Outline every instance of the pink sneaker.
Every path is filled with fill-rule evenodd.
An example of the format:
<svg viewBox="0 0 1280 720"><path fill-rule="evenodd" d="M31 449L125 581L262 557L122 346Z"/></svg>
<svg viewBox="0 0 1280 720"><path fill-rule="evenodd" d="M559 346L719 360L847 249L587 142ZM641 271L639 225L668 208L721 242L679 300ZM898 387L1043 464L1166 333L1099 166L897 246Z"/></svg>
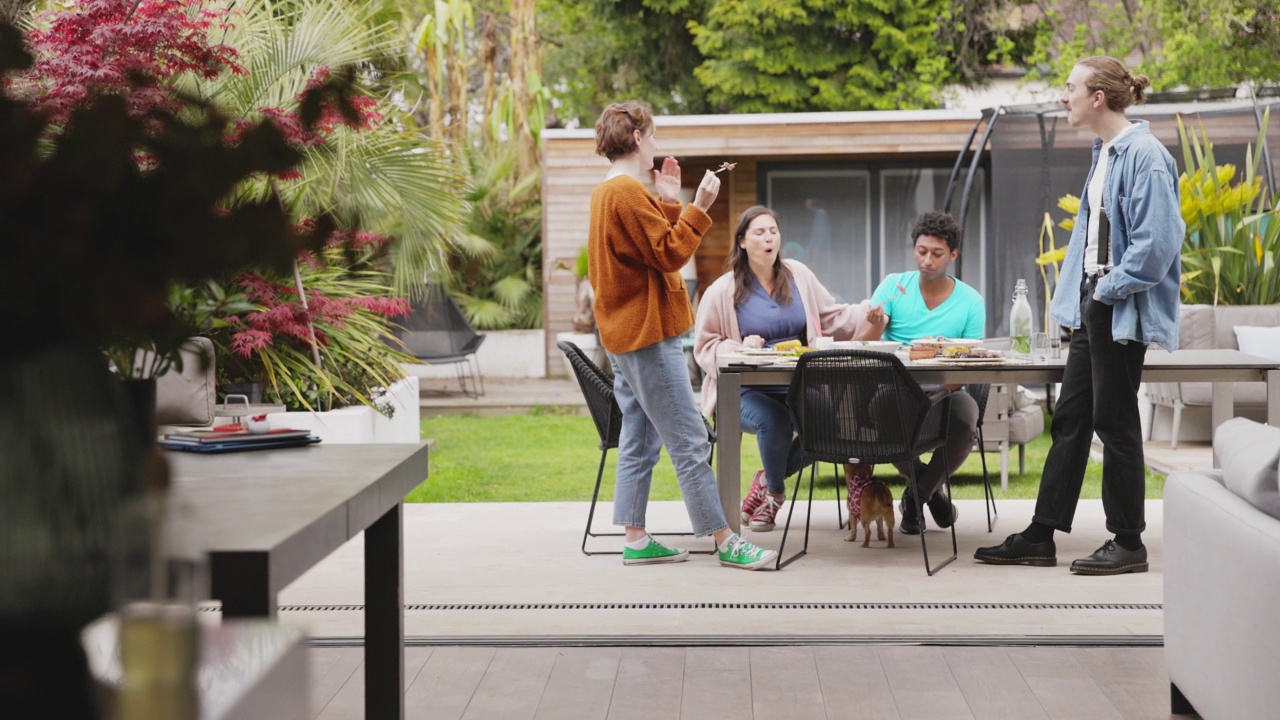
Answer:
<svg viewBox="0 0 1280 720"><path fill-rule="evenodd" d="M777 515L783 504L783 500L775 499L772 495L766 494L764 501L756 510L750 518L749 529L755 532L767 532L774 529Z"/></svg>
<svg viewBox="0 0 1280 720"><path fill-rule="evenodd" d="M763 503L767 493L764 471L760 469L755 475L750 489L743 500L741 508L741 523L750 523L755 512Z"/></svg>

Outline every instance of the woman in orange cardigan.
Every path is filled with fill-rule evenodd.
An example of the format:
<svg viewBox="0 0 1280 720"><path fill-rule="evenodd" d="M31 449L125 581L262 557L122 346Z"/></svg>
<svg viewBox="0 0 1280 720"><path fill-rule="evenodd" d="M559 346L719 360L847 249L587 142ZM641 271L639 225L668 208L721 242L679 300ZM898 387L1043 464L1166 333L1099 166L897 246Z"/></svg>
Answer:
<svg viewBox="0 0 1280 720"><path fill-rule="evenodd" d="M690 329L694 317L680 269L693 255L711 222L706 212L717 196L720 183L716 175L707 171L697 189L694 201L683 208L678 198L682 178L677 160L667 156L660 171L653 170L657 134L650 109L638 102L609 105L595 125L596 151L610 160L612 169L592 194L588 245L589 277L596 292L595 313L602 343L615 373L615 395L623 415L614 496L614 524L625 527L624 565L686 561L687 551L658 544L644 529L653 468L664 444L672 460L695 535L714 537L721 565L754 570L772 563L777 553L754 546L731 531L719 501L715 476L707 461L711 451L702 418L695 401L679 336ZM658 192L656 199L643 184L649 178Z"/></svg>

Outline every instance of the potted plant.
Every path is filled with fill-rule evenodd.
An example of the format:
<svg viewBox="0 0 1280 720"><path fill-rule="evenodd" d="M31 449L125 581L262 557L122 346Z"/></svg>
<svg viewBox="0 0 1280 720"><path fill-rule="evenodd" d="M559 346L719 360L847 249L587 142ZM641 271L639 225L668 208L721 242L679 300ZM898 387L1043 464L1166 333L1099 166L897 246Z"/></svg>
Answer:
<svg viewBox="0 0 1280 720"><path fill-rule="evenodd" d="M303 158L271 123L248 123L234 145L224 141L231 122L211 106L124 73L114 93L93 88L64 110L49 104L62 98L47 84L8 83L34 66L17 30L0 22L0 176L0 214L5 224L5 241L0 244L0 266L8 271L0 289L0 321L15 339L0 348L0 417L7 431L6 451L0 454L0 522L13 540L0 547L6 597L0 616L0 643L13 643L11 632L26 627L38 628L44 650L69 662L53 671L59 691L38 696L39 708L54 715L67 716L60 708L89 691L78 629L112 606L111 563L126 501L165 483L164 462L129 422L117 382L109 374L103 348L126 345L163 348L189 328L167 303L175 283L191 286L247 267L288 268L300 250L320 247L335 225L327 215L305 230L296 228L279 202L267 199L224 206L225 199L249 176L290 171ZM317 87L316 100L342 102L330 87Z"/></svg>

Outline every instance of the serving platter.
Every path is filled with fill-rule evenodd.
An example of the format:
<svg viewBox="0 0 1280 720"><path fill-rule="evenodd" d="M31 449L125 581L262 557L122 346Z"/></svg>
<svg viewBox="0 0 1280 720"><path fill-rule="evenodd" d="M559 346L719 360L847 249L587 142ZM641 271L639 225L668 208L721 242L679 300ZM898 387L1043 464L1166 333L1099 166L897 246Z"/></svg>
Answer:
<svg viewBox="0 0 1280 720"><path fill-rule="evenodd" d="M942 347L965 346L971 347L982 346L984 339L959 339L940 337L934 338L923 338L912 341L910 344L915 347Z"/></svg>

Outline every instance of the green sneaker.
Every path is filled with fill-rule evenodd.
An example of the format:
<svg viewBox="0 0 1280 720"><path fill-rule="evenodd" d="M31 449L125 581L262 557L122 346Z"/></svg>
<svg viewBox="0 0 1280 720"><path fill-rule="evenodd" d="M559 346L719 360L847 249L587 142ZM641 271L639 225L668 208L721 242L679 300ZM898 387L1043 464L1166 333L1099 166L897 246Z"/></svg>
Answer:
<svg viewBox="0 0 1280 720"><path fill-rule="evenodd" d="M722 565L743 569L752 570L759 569L773 562L777 555L776 551L763 548L754 545L744 539L739 534L733 534L728 542L728 550L719 551L719 560Z"/></svg>
<svg viewBox="0 0 1280 720"><path fill-rule="evenodd" d="M624 546L623 555L623 565L631 565L681 562L688 559L688 552L682 549L668 548L649 536L649 543L645 548L637 550Z"/></svg>

